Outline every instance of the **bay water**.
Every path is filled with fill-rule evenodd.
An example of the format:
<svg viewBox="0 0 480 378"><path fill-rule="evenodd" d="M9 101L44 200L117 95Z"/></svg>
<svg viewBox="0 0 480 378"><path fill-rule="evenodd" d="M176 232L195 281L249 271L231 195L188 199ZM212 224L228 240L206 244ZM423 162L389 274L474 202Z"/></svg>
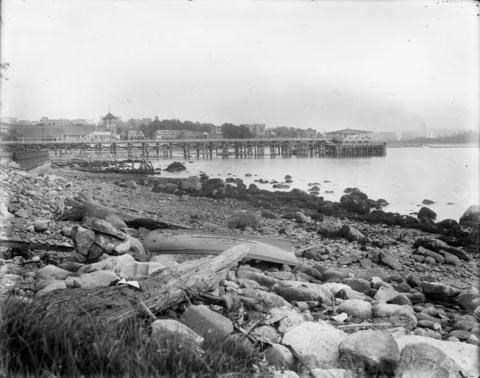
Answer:
<svg viewBox="0 0 480 378"><path fill-rule="evenodd" d="M161 172L161 177L185 177L205 173L211 177L237 177L242 179L247 186L252 182L262 189L271 190L289 190L295 188L307 190L310 183L320 183L320 195L329 200L338 201L347 187L357 187L373 199L384 198L391 204L383 210L408 214L416 212L420 209L422 200L427 199L435 202L427 206L437 213L438 220L449 218L457 220L470 205L479 204L479 147L409 147L407 148L388 148L386 156L382 157L356 158L305 158L289 157L236 159L231 157L227 159L218 158L184 161L179 158L174 160L184 162L187 168L185 172L175 173ZM282 182L287 174L294 177L289 189L274 189L271 184L254 183L256 179L276 180ZM153 162L155 167L166 168L172 160L157 160Z"/></svg>

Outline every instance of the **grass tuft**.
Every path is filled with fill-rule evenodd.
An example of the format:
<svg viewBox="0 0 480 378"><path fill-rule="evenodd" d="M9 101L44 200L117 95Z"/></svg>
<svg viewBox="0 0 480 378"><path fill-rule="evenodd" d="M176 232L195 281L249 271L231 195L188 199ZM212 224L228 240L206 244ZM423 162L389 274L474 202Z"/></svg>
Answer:
<svg viewBox="0 0 480 378"><path fill-rule="evenodd" d="M242 337L235 335L220 343L214 340L206 339L202 347L204 352L198 350L194 345L182 343L172 337L160 340L150 337L151 328L145 320L137 319L121 324L100 324L87 315L81 316L65 313L49 314L47 310L34 302L27 303L11 298L0 304L0 377L74 377L78 376L109 377L191 377L216 376L220 374L233 373L237 376L252 376L255 372L251 366L259 363L261 354L249 341Z"/></svg>

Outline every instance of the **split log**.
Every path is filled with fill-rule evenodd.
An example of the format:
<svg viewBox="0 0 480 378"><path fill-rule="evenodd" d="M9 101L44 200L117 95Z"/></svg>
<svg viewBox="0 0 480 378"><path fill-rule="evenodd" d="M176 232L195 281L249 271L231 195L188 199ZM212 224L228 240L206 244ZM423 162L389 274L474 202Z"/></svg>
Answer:
<svg viewBox="0 0 480 378"><path fill-rule="evenodd" d="M64 210L62 215L59 218L59 220L70 221L81 221L87 217L91 217L103 219L108 221L118 228L128 227L127 226L135 228L143 227L151 230L163 228L178 228L187 229L191 228L188 226L163 220L155 220L148 218L140 218L134 215L130 214L102 205L95 201L93 199L88 193L82 192L76 198L66 200L66 205L72 208Z"/></svg>
<svg viewBox="0 0 480 378"><path fill-rule="evenodd" d="M72 313L79 316L87 315L99 321L114 322L122 322L146 312L145 307L149 310L148 316L167 309L184 301L187 295L197 295L211 291L217 287L221 280L225 278L228 271L247 255L249 247L245 245L238 245L227 250L217 256L211 256L186 262L174 267L157 272L145 279L139 280L141 291L125 285L108 287L95 290L89 290L80 288L63 290L54 292L42 298L47 308L47 313L54 316L59 313Z"/></svg>

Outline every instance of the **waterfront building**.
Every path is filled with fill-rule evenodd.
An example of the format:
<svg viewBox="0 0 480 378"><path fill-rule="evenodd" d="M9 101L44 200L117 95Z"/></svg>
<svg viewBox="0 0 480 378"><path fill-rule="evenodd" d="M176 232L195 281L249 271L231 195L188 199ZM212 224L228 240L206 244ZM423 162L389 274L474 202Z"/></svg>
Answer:
<svg viewBox="0 0 480 378"><path fill-rule="evenodd" d="M154 139L179 139L180 137L180 130L156 130L154 134Z"/></svg>
<svg viewBox="0 0 480 378"><path fill-rule="evenodd" d="M361 130L346 128L348 129L344 129L328 132L326 134L327 137L335 142L345 144L359 144L368 143L371 141L370 134L373 132L369 131Z"/></svg>
<svg viewBox="0 0 480 378"><path fill-rule="evenodd" d="M180 134L180 139L204 139L208 138L209 134L208 132L197 131L183 130L182 130Z"/></svg>
<svg viewBox="0 0 480 378"><path fill-rule="evenodd" d="M111 131L94 131L87 136L87 141L92 142L100 142L98 143L105 142L110 142L116 139L116 138L115 134Z"/></svg>
<svg viewBox="0 0 480 378"><path fill-rule="evenodd" d="M80 142L88 140L87 136L95 131L95 125L75 125L70 123L57 121L55 122L49 122L45 121L36 125L19 123L6 125L7 127L1 130L3 135L4 134L8 135L10 139L13 139L27 141L51 141L74 142Z"/></svg>

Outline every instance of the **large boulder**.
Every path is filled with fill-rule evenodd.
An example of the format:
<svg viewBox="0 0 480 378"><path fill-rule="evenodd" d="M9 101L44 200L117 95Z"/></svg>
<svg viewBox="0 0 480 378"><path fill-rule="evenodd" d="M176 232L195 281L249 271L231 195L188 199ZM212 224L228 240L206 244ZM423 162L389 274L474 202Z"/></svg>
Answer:
<svg viewBox="0 0 480 378"><path fill-rule="evenodd" d="M370 290L371 288L370 282L365 279L361 278L347 278L343 280L343 283L349 286L354 290L358 292L364 293Z"/></svg>
<svg viewBox="0 0 480 378"><path fill-rule="evenodd" d="M293 368L295 364L295 358L290 350L286 346L279 344L273 343L270 348L269 347L265 353L265 357L269 364L277 367L289 369Z"/></svg>
<svg viewBox="0 0 480 378"><path fill-rule="evenodd" d="M202 344L205 339L190 328L174 319L160 319L152 322L152 337L157 338L160 342L166 338L171 338L177 341L184 343L194 343L198 345Z"/></svg>
<svg viewBox="0 0 480 378"><path fill-rule="evenodd" d="M53 265L46 265L37 271L37 279L38 281L49 280L63 280L72 275L72 272L65 270Z"/></svg>
<svg viewBox="0 0 480 378"><path fill-rule="evenodd" d="M130 243L130 247L128 251L125 253L129 254L134 257L135 260L142 262L149 261L151 257L151 255L149 251L144 248L142 243L137 239L131 236L127 235L127 239Z"/></svg>
<svg viewBox="0 0 480 378"><path fill-rule="evenodd" d="M77 225L72 228L72 237L73 245L76 251L80 254L84 256L88 256L89 250L93 244L95 240L95 232Z"/></svg>
<svg viewBox="0 0 480 378"><path fill-rule="evenodd" d="M372 319L372 305L368 302L358 299L347 299L340 304L337 308L337 312L341 313L343 312L347 314L351 317L356 319L363 320Z"/></svg>
<svg viewBox="0 0 480 378"><path fill-rule="evenodd" d="M418 219L423 220L427 220L433 221L435 220L437 216L435 212L432 210L426 207L422 207L418 213L417 215Z"/></svg>
<svg viewBox="0 0 480 378"><path fill-rule="evenodd" d="M287 280L279 282L274 288L274 292L288 301L316 301L329 305L333 304L331 300L332 295L330 291L322 285L313 283L308 283L299 281Z"/></svg>
<svg viewBox="0 0 480 378"><path fill-rule="evenodd" d="M278 282L278 280L272 277L266 275L262 273L246 269L238 269L237 274L238 278L244 278L256 281L257 282L261 285L268 288L273 286L274 285Z"/></svg>
<svg viewBox="0 0 480 378"><path fill-rule="evenodd" d="M392 335L385 331L378 331L367 330L363 331L359 331L349 336L339 344L339 358L343 367L354 370L361 373L365 373L371 376L390 376L394 374L400 358L400 354L398 346Z"/></svg>
<svg viewBox="0 0 480 378"><path fill-rule="evenodd" d="M454 298L454 302L458 304L461 308L467 311L472 312L479 306L480 306L480 294L477 288L473 288L470 290L462 292L457 296Z"/></svg>
<svg viewBox="0 0 480 378"><path fill-rule="evenodd" d="M466 210L459 220L461 224L476 223L480 223L480 206L478 205L472 205Z"/></svg>
<svg viewBox="0 0 480 378"><path fill-rule="evenodd" d="M460 368L465 377L480 377L480 362L478 358L480 353L480 349L478 346L460 342L456 342L439 340L429 337L413 335L403 335L399 337L395 337L398 345L401 350L408 345L415 344L426 344L429 346L434 347L442 351L445 355L456 363Z"/></svg>
<svg viewBox="0 0 480 378"><path fill-rule="evenodd" d="M201 179L196 176L191 176L181 182L179 187L189 193L198 191L202 188L202 184L200 180Z"/></svg>
<svg viewBox="0 0 480 378"><path fill-rule="evenodd" d="M368 214L370 210L371 206L368 200L368 196L366 194L355 188L349 194L343 195L340 199L340 203L343 208L349 212L360 214Z"/></svg>
<svg viewBox="0 0 480 378"><path fill-rule="evenodd" d="M260 223L260 217L255 213L248 211L243 211L232 214L228 221L228 228L236 228L243 229L246 227L257 228Z"/></svg>
<svg viewBox="0 0 480 378"><path fill-rule="evenodd" d="M274 308L281 307L292 307L285 299L278 295L274 293L268 292L263 290L259 290L251 288L247 288L242 290L239 294L242 301L246 307L254 309L258 311L266 312Z"/></svg>
<svg viewBox="0 0 480 378"><path fill-rule="evenodd" d="M222 179L218 178L215 178L211 179L207 179L204 183L203 181L202 187L198 195L208 197L219 198L223 198L225 195L226 187L225 183Z"/></svg>
<svg viewBox="0 0 480 378"><path fill-rule="evenodd" d="M33 225L34 227L34 231L40 233L44 232L48 230L48 220L40 219L36 219L38 220L35 220Z"/></svg>
<svg viewBox="0 0 480 378"><path fill-rule="evenodd" d="M342 236L346 239L350 241L354 241L361 242L365 240L365 236L359 231L353 227L348 225L344 225L341 230L340 232Z"/></svg>
<svg viewBox="0 0 480 378"><path fill-rule="evenodd" d="M311 320L307 314L308 313L301 313L295 310L295 308L281 307L276 308L272 308L269 313L269 316L265 322L272 325L275 325L278 331L283 334L287 332L291 329L295 327L308 320Z"/></svg>
<svg viewBox="0 0 480 378"><path fill-rule="evenodd" d="M348 337L346 333L323 321L316 322L305 322L287 332L283 337L282 344L289 346L293 350L295 354L306 367L310 369L319 368L334 368L339 367L338 355L338 345Z"/></svg>
<svg viewBox="0 0 480 378"><path fill-rule="evenodd" d="M56 280L52 281L49 281L48 284L36 293L37 296L42 296L54 291L66 289L67 287L64 280Z"/></svg>
<svg viewBox="0 0 480 378"><path fill-rule="evenodd" d="M400 357L400 362L395 377L402 378L428 377L435 378L460 378L462 377L460 373L461 369L454 361L438 348L426 343L418 343L414 344L407 344L402 350Z"/></svg>
<svg viewBox="0 0 480 378"><path fill-rule="evenodd" d="M417 325L417 319L415 315L412 307L408 305L389 304L387 303L382 302L376 303L373 307L373 313L374 317L381 318L388 318L391 320L398 320L398 323L402 324L405 328L409 330L413 330Z"/></svg>
<svg viewBox="0 0 480 378"><path fill-rule="evenodd" d="M166 167L168 168L165 168L166 171L172 173L177 172L181 172L186 170L186 169L185 165L179 162L173 162Z"/></svg>
<svg viewBox="0 0 480 378"><path fill-rule="evenodd" d="M211 310L206 305L190 305L182 315L181 320L184 324L203 337L207 337L221 341L228 337L234 330L232 322L227 318L220 314Z"/></svg>
<svg viewBox="0 0 480 378"><path fill-rule="evenodd" d="M172 194L177 192L178 188L178 186L176 184L172 183L155 183L152 189L152 192L157 193L168 193Z"/></svg>
<svg viewBox="0 0 480 378"><path fill-rule="evenodd" d="M329 237L333 237L342 236L343 230L343 226L344 226L342 222L336 219L330 219L323 221L318 227L318 233L324 236Z"/></svg>
<svg viewBox="0 0 480 378"><path fill-rule="evenodd" d="M354 290L349 286L345 284L336 282L327 282L320 285L323 289L328 291L330 297L340 297L346 299L359 299L363 300L367 297L365 295Z"/></svg>
<svg viewBox="0 0 480 378"><path fill-rule="evenodd" d="M469 261L473 258L461 248L451 246L442 240L434 238L424 237L426 238L421 238L417 239L414 243L413 248L417 248L421 246L435 252L441 252L445 251L450 253L465 261Z"/></svg>
<svg viewBox="0 0 480 378"><path fill-rule="evenodd" d="M368 222L375 223L382 223L393 226L396 223L395 214L390 212L385 212L381 210L372 210L365 218Z"/></svg>
<svg viewBox="0 0 480 378"><path fill-rule="evenodd" d="M436 282L430 282L424 281L422 284L423 293L425 294L426 298L432 300L436 300L444 302L451 302L460 292L460 290L451 286L444 284Z"/></svg>

